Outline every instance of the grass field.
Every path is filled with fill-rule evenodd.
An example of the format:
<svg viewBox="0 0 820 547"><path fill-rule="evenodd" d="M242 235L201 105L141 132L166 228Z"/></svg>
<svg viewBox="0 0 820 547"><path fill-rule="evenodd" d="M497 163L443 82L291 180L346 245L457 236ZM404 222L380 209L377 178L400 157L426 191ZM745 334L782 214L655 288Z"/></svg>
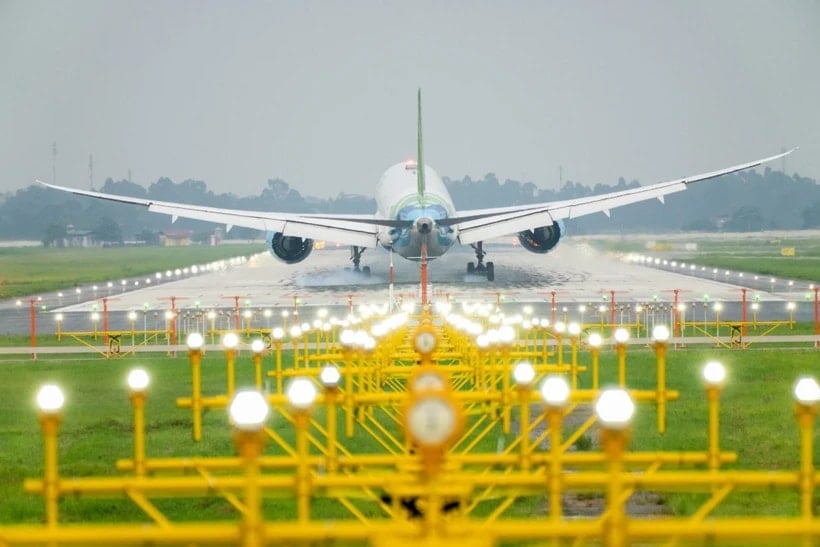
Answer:
<svg viewBox="0 0 820 547"><path fill-rule="evenodd" d="M36 361L3 359L3 381L0 385L0 523L40 522L43 514L42 499L22 493L22 479L42 476L42 443L33 405L34 394L41 383L58 381L68 395L60 442L60 472L66 476L115 475L114 461L131 455L131 411L124 384L127 371L138 364L148 368L153 379L148 402L147 419L149 456L231 455L233 451L226 416L220 412L205 414L203 443L192 443L190 413L175 407L175 398L190 393L189 367L186 357L144 356L116 360L48 358ZM656 434L654 406L640 406L636 416L633 448L643 450L703 450L706 446L706 404L699 373L704 362L717 356L731 372L722 399L722 448L739 452L738 468L796 470L799 461L798 440L790 388L798 375L818 371L816 350L773 351L687 350L670 352L668 363L669 388L681 390L681 401L670 403L667 435ZM734 493L715 512L721 515L797 515L799 502L795 492ZM146 518L131 503L117 499L65 499L61 504L61 521L142 521ZM238 518L234 510L221 498L160 500L156 503L172 520L217 520ZM628 382L631 387L654 387L654 358L650 351L638 350L629 352ZM218 352L210 352L203 365L203 389L206 394L224 393L224 363ZM662 494L664 502L675 514L691 514L707 496L688 494ZM543 515L545 500L540 496L523 499L510 510L513 515ZM350 518L334 501L317 501L313 514L322 518ZM265 514L271 519L294 513L294 505L287 499L266 501ZM601 360L603 380L610 382L615 378L615 354L605 351ZM249 358L244 354L237 367L240 375L239 386L251 382ZM362 433L352 441L358 451L377 449L374 441ZM274 417L274 429L292 439L291 427ZM478 446L482 450L494 452L500 433ZM380 514L374 504L363 504L365 513ZM479 513L493 509L490 501Z"/></svg>
<svg viewBox="0 0 820 547"><path fill-rule="evenodd" d="M782 278L796 279L816 282L820 280L820 238L812 232L805 237L796 231L793 236L773 235L764 233L742 234L727 234L724 238L714 234L707 237L696 234L687 235L677 234L672 238L664 238L663 234L651 239L644 236L613 238L597 238L593 236L584 239L599 249L615 252L630 253L646 253L672 260L681 260L701 266L756 273ZM648 240L660 245L669 244L673 248L657 252L647 249L646 244ZM684 242L697 244L697 250L683 253L674 244L680 245ZM781 256L782 248L795 248L795 256Z"/></svg>
<svg viewBox="0 0 820 547"><path fill-rule="evenodd" d="M130 247L67 249L60 249L36 247L12 248L0 248L0 299L39 294L87 283L103 282L135 276L152 275L156 272L185 267L238 256L246 256L264 251L264 246L249 244L235 245L175 247Z"/></svg>

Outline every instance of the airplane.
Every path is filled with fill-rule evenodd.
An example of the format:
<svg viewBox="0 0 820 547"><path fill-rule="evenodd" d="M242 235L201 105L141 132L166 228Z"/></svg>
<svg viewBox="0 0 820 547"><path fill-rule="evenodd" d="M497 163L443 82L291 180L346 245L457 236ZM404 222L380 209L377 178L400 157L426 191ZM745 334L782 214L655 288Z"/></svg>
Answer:
<svg viewBox="0 0 820 547"><path fill-rule="evenodd" d="M375 194L377 209L373 215L323 214L303 214L237 210L159 201L83 190L36 181L50 188L83 196L147 207L149 211L171 215L173 223L180 217L225 224L228 232L234 225L265 231L269 253L287 264L299 263L310 255L315 239L350 246L354 271L369 275L370 267L359 268L364 250L381 246L409 260L421 261L423 245L427 260L440 257L457 242L474 248L476 261L467 263L467 274L485 277L490 282L496 277L493 261L484 262L483 242L489 239L515 234L524 250L543 255L554 249L565 232L564 220L600 212L608 216L613 208L654 198L663 203L666 195L686 190L689 185L754 167L786 156L798 148L772 156L710 172L640 187L597 195L545 203L457 211L440 175L423 161L421 89L418 93L417 159L396 164L386 170L377 184Z"/></svg>

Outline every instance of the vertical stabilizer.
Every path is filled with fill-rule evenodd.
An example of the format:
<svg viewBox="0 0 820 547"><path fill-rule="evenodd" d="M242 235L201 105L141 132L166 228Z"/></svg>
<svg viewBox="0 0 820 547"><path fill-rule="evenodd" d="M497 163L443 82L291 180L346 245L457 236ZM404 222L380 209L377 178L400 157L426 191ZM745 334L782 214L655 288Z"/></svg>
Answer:
<svg viewBox="0 0 820 547"><path fill-rule="evenodd" d="M424 199L425 185L423 152L422 129L422 115L421 92L419 87L418 94L418 120L417 155L417 189L420 199L423 205Z"/></svg>

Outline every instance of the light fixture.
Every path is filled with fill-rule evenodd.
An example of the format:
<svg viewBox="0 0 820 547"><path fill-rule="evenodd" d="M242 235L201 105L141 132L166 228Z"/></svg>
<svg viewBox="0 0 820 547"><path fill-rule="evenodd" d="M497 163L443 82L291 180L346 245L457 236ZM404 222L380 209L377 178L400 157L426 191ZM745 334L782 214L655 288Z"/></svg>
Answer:
<svg viewBox="0 0 820 547"><path fill-rule="evenodd" d="M657 325L653 328L652 335L653 339L657 342L667 342L670 337L670 332L668 328L664 325Z"/></svg>
<svg viewBox="0 0 820 547"><path fill-rule="evenodd" d="M236 334L232 332L227 332L223 337L222 342L223 346L227 349L232 349L236 348L239 342L239 338Z"/></svg>
<svg viewBox="0 0 820 547"><path fill-rule="evenodd" d="M709 361L704 367L702 373L704 380L711 386L718 387L724 383L726 376L726 371L724 366L719 361Z"/></svg>
<svg viewBox="0 0 820 547"><path fill-rule="evenodd" d="M820 387L816 379L812 377L801 377L795 384L793 391L795 399L800 403L806 405L813 405L820 401Z"/></svg>
<svg viewBox="0 0 820 547"><path fill-rule="evenodd" d="M623 429L627 427L631 421L635 410L635 405L627 391L619 388L610 388L602 391L595 403L595 412L600 422L607 427L614 429Z"/></svg>
<svg viewBox="0 0 820 547"><path fill-rule="evenodd" d="M561 376L551 375L544 379L541 388L541 395L546 405L553 407L563 407L568 401L570 393L570 387L565 378Z"/></svg>
<svg viewBox="0 0 820 547"><path fill-rule="evenodd" d="M535 378L535 370L532 364L526 361L523 361L516 364L512 373L514 382L520 386L529 386Z"/></svg>
<svg viewBox="0 0 820 547"><path fill-rule="evenodd" d="M339 385L341 378L341 374L338 368L332 364L328 364L320 371L320 380L326 388L334 388Z"/></svg>
<svg viewBox="0 0 820 547"><path fill-rule="evenodd" d="M65 398L61 389L55 384L45 384L39 390L36 397L36 402L39 409L43 412L49 414L55 414L60 412L65 402Z"/></svg>
<svg viewBox="0 0 820 547"><path fill-rule="evenodd" d="M204 340L203 336L199 333L196 332L192 332L187 335L186 343L190 350L195 350L199 349L203 346Z"/></svg>
<svg viewBox="0 0 820 547"><path fill-rule="evenodd" d="M249 390L238 392L234 397L229 408L229 414L231 421L236 428L243 431L257 431L261 430L269 414L270 410L269 406L263 395L257 391Z"/></svg>
<svg viewBox="0 0 820 547"><path fill-rule="evenodd" d="M147 372L141 368L137 368L130 371L127 378L127 383L131 391L140 393L146 390L150 382L150 378Z"/></svg>
<svg viewBox="0 0 820 547"><path fill-rule="evenodd" d="M313 404L317 396L317 390L315 385L309 378L303 377L296 377L291 381L286 389L286 395L291 406L298 410L308 410Z"/></svg>

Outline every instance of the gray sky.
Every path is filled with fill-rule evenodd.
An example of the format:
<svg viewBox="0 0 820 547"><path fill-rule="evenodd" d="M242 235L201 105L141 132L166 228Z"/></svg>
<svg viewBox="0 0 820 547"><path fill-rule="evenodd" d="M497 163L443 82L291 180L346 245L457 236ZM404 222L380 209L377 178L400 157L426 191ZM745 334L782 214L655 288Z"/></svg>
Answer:
<svg viewBox="0 0 820 547"><path fill-rule="evenodd" d="M26 187L35 178L52 179L52 142L57 141L57 183L88 188L88 155L93 153L96 186L107 177L125 178L130 167L134 181L146 186L162 176L205 180L213 191L257 195L269 178L281 177L304 194L326 197L342 191L369 194L387 166L415 155L416 88L423 88L425 160L443 175L481 177L486 173L556 188L560 165L565 179L586 183L613 182L620 176L649 183L717 168L779 152L782 147L801 146L788 160L787 170L820 179L820 5L819 1L553 2L334 2L90 1L0 0L0 192Z"/></svg>

